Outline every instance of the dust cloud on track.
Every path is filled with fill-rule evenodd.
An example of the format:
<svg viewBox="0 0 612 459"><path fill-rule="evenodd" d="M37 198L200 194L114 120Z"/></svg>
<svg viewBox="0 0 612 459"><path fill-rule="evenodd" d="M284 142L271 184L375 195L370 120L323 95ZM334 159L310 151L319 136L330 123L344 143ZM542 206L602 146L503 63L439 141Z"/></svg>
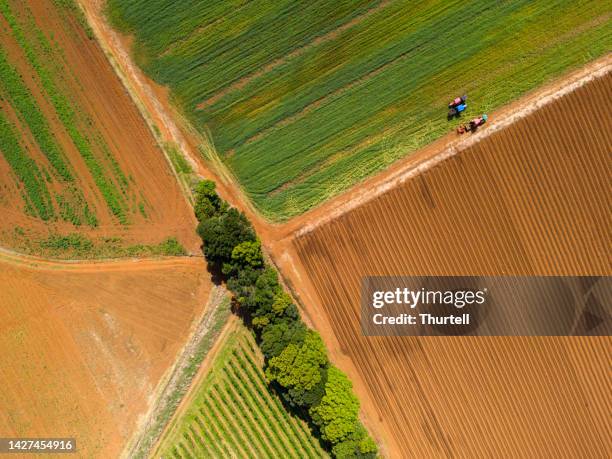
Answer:
<svg viewBox="0 0 612 459"><path fill-rule="evenodd" d="M360 330L359 314L361 277L371 275L610 275L609 255L611 219L610 155L612 140L608 109L612 100L612 76L608 74L547 105L372 199L294 238L285 253L274 257L303 303L310 319L323 334L335 361L353 376L370 427L382 437L388 457L460 456L465 457L550 456L605 456L611 431L608 413L608 338L458 338L364 337Z"/></svg>

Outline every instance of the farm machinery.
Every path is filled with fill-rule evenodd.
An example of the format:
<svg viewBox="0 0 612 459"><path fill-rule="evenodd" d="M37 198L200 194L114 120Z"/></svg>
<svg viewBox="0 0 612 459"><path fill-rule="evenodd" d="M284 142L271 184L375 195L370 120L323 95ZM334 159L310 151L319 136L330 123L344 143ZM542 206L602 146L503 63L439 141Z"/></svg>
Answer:
<svg viewBox="0 0 612 459"><path fill-rule="evenodd" d="M462 134L468 132L474 132L481 126L486 123L488 118L487 114L483 114L483 115L477 118L472 119L469 123L461 125L457 129L457 133Z"/></svg>
<svg viewBox="0 0 612 459"><path fill-rule="evenodd" d="M448 105L448 119L450 120L456 117L460 117L462 112L466 110L467 106L467 95L463 95L452 100ZM474 132L481 126L486 123L488 118L487 114L482 114L481 116L459 126L456 131L459 134L463 134L467 132Z"/></svg>
<svg viewBox="0 0 612 459"><path fill-rule="evenodd" d="M465 95L456 98L448 104L448 118L449 120L460 115L467 107L467 95Z"/></svg>

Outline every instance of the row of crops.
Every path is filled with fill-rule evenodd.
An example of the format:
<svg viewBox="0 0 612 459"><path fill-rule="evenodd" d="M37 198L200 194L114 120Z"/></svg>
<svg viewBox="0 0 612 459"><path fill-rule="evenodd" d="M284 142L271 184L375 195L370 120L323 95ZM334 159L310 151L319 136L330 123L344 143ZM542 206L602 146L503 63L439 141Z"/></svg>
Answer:
<svg viewBox="0 0 612 459"><path fill-rule="evenodd" d="M20 2L0 0L0 19L7 33L0 43L0 111L3 115L5 141L10 130L18 138L20 144L11 148L0 148L0 152L8 162L24 198L26 213L45 220L65 220L77 225L97 226L94 200L85 198L82 184L68 153L59 141L58 135L66 135L85 165L108 210L122 225L127 223L130 210L129 193L129 181L110 152L104 140L76 99L70 81L71 77L76 79L75 72L67 66L60 43L50 34L45 34L38 26L28 5ZM31 145L41 152L46 161L37 160ZM42 110L46 103L52 108L52 115ZM30 134L33 139L30 147L23 142ZM70 21L69 15L65 15L63 20ZM66 7L73 4L69 1L65 1Z"/></svg>
<svg viewBox="0 0 612 459"><path fill-rule="evenodd" d="M181 6L169 0L109 0L110 19L136 37L135 56L144 69L160 83L170 85L176 100L202 133L210 131L216 148L260 210L270 218L281 219L300 213L455 128L445 119L445 102L459 94L469 93L468 117L497 108L563 72L583 64L607 52L612 44L609 26L609 9L604 2L561 0L542 2L518 0L477 4L468 7L461 0L327 2L323 1L181 2Z"/></svg>
<svg viewBox="0 0 612 459"><path fill-rule="evenodd" d="M267 387L261 365L261 356L249 331L241 325L228 339L214 363L211 371L196 389L196 396L185 413L175 423L163 442L161 449L163 457L188 458L212 457L277 458L319 458L327 456L304 422L290 415L282 405L279 398L271 394Z"/></svg>
<svg viewBox="0 0 612 459"><path fill-rule="evenodd" d="M53 212L50 195L45 183L45 179L36 164L24 151L21 145L17 134L5 116L0 111L0 149L13 172L25 187L25 194L23 197L26 204L26 209L29 213L37 215L46 220L50 218Z"/></svg>

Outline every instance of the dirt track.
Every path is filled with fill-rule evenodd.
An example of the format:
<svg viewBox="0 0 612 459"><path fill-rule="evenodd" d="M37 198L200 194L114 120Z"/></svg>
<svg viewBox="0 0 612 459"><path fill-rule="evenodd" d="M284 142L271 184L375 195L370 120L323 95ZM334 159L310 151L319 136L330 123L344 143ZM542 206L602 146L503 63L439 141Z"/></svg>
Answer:
<svg viewBox="0 0 612 459"><path fill-rule="evenodd" d="M76 436L79 450L84 457L118 457L127 439L135 429L139 418L147 409L153 391L183 345L196 318L202 314L211 285L203 260L195 258L87 263L60 263L1 252L0 257L0 347L4 351L0 367L0 429L4 436Z"/></svg>

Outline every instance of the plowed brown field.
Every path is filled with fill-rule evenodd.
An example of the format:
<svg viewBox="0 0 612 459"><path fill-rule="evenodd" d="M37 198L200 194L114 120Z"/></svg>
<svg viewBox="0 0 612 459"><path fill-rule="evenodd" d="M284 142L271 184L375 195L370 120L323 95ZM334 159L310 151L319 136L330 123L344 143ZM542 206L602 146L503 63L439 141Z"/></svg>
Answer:
<svg viewBox="0 0 612 459"><path fill-rule="evenodd" d="M612 76L608 74L549 104L370 201L297 236L286 254L276 259L308 309L307 313L325 336L335 361L355 378L367 418L384 443L388 457L462 456L466 457L609 457L612 429L609 414L612 403L609 390L610 338L457 338L363 337L359 326L360 282L365 275L498 275L509 274L610 275L611 177L612 126L608 114L612 99Z"/></svg>
<svg viewBox="0 0 612 459"><path fill-rule="evenodd" d="M109 175L112 171L99 144L104 144L129 182L125 194L127 226L120 224L110 211L79 152L70 138L28 64L24 53L11 33L4 16L0 15L0 45L9 55L9 59L22 75L51 128L53 137L57 140L74 170L76 186L83 191L86 201L93 206L99 225L93 229L84 224L77 227L60 219L46 222L24 213L24 203L15 180L11 177L7 163L0 153L0 230L0 240L5 246L20 247L20 241L47 237L50 232L65 234L76 231L92 238L120 237L127 244L155 244L168 237L175 237L191 252L198 252L199 240L194 231L195 219L167 162L141 114L116 74L100 46L94 39L89 39L77 19L49 0L41 0L33 2L9 2L22 23L31 17L36 25L60 50L62 58L46 64L60 68L55 75L58 84L70 97L79 116L88 122L87 126L77 125L80 130L92 139L94 155L98 158ZM32 136L23 134L21 139L30 154L42 165L48 165ZM49 189L56 193L61 191L57 183L49 183ZM13 111L7 107L8 117L18 125ZM26 234L20 236L14 232L15 226ZM139 204L144 208L144 214L139 209Z"/></svg>
<svg viewBox="0 0 612 459"><path fill-rule="evenodd" d="M195 318L202 314L212 284L202 259L186 258L149 261L67 264L0 254L0 348L3 354L0 362L0 431L4 437L75 436L80 457L118 457L127 440L135 431L139 417L144 415L158 383L186 341Z"/></svg>

